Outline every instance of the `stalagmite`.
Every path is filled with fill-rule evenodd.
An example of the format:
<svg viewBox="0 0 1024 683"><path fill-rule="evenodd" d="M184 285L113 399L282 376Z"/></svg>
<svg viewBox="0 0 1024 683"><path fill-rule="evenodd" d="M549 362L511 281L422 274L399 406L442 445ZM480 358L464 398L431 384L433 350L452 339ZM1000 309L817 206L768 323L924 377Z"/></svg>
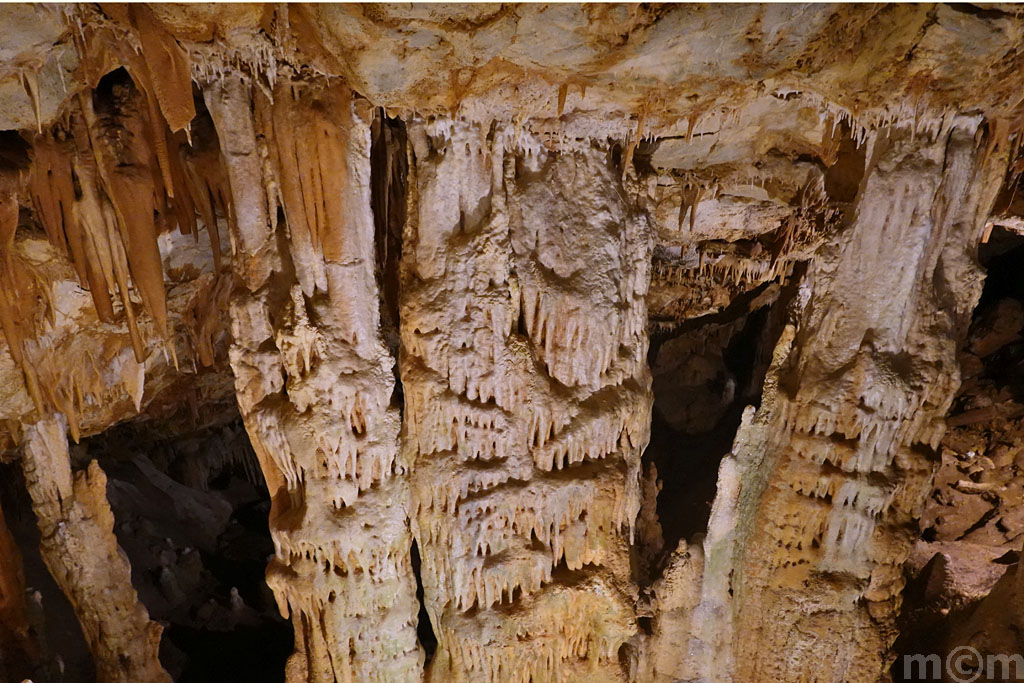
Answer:
<svg viewBox="0 0 1024 683"><path fill-rule="evenodd" d="M913 136L902 126L872 134L865 182L850 222L808 275L803 302L795 312L795 324L779 343L760 410L747 416L720 474L721 523L708 532L703 592L697 614L707 619L693 644L704 651L698 671L710 680L874 680L885 672L903 587L901 567L910 550L909 522L918 515L929 486L932 461L959 379L955 351L980 291L981 275L974 252L1007 162L1005 147L986 155L979 119L961 118L935 136ZM738 478L742 496L729 500L724 482Z"/></svg>
<svg viewBox="0 0 1024 683"><path fill-rule="evenodd" d="M648 438L650 402L644 296L648 281L650 238L644 216L622 199L619 172L609 164L609 148L590 140L562 153L531 153L518 149L504 126L411 122L410 201L403 254L401 323L408 454L414 461L414 526L422 555L426 605L440 643L429 675L436 681L577 680L584 672L598 680L620 680L619 651L634 631L628 547L640 505L639 456Z"/></svg>
<svg viewBox="0 0 1024 683"><path fill-rule="evenodd" d="M209 97L230 179L240 257L233 262L244 287L231 302L234 343L231 353L239 405L272 496L271 529L277 551L266 574L283 615L292 617L296 646L287 668L288 681L414 681L420 678L424 657L416 638L418 602L411 567L411 538L407 518L407 469L398 452L399 415L391 403L394 361L381 340L370 193L370 112L363 102L353 101L344 84L330 86L281 80L273 105L261 99L251 109L249 85L239 80ZM292 244L281 256L284 268L267 259L276 234L287 226L268 222L278 186ZM256 155L257 132L272 164L267 170ZM317 140L315 148L297 148L297 139Z"/></svg>
<svg viewBox="0 0 1024 683"><path fill-rule="evenodd" d="M106 497L106 476L96 461L92 461L86 471L72 473L68 450L65 419L58 414L25 427L22 463L26 483L41 534L40 550L48 569L73 606L95 661L97 679L102 683L130 683L171 682L158 660L158 650L162 628L150 620L147 610L139 601L131 582L131 569L113 534L114 519Z"/></svg>

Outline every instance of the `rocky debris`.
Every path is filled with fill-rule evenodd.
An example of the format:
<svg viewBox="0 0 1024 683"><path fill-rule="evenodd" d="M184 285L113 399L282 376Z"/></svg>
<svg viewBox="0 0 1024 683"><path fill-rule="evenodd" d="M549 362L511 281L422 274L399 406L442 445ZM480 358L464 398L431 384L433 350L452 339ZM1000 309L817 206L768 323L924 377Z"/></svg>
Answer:
<svg viewBox="0 0 1024 683"><path fill-rule="evenodd" d="M1021 474L1024 469L1024 403L1020 402L1019 385L1023 346L1020 335L1024 322L1024 310L1017 299L1002 298L979 310L969 336L967 347L961 354L963 381L955 407L948 419L949 429L941 444L941 461L935 476L932 492L921 518L923 536L930 541L962 541L987 547L1018 550L1024 536L1024 507L1018 504L1024 497Z"/></svg>
<svg viewBox="0 0 1024 683"><path fill-rule="evenodd" d="M1006 298L999 301L992 307L982 312L981 316L972 329L968 342L968 353L983 359L998 351L1010 343L1020 341L1020 334L1024 324L1024 307L1019 300ZM973 374L968 372L966 377L970 378Z"/></svg>
<svg viewBox="0 0 1024 683"><path fill-rule="evenodd" d="M979 652L986 662L992 662L993 669L984 673L996 680L1012 680L1021 676L1020 665L1010 658L1019 658L1024 645L1020 607L1024 602L1024 584L1018 556L1011 558L1004 556L1001 561L1011 564L988 595L970 612L966 612L960 620L953 622L948 639L945 644L948 650L965 644ZM999 655L1006 664L1000 663Z"/></svg>
<svg viewBox="0 0 1024 683"><path fill-rule="evenodd" d="M905 569L909 582L906 596L907 610L902 618L903 632L897 647L900 652L934 652L943 657L955 647L972 646L985 656L1019 654L1021 646L1014 609L1008 609L1020 596L1017 567L1024 531L1024 492L1020 477L1024 464L1024 404L1020 403L1021 330L1024 324L1020 300L1010 297L990 300L978 308L960 361L964 380L948 421L949 427L940 447L941 458L920 520L922 539L917 542ZM992 276L995 287L1003 286L1001 273Z"/></svg>

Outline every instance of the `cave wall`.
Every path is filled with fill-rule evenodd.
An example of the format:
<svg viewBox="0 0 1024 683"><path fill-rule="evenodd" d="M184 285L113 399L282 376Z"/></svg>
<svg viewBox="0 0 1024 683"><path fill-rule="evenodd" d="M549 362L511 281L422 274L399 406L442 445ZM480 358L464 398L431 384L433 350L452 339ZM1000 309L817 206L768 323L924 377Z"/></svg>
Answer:
<svg viewBox="0 0 1024 683"><path fill-rule="evenodd" d="M273 550L265 578L294 633L294 651L280 677L289 681L410 680L878 680L893 662L905 577L961 374L959 356L984 277L976 252L995 226L1019 224L1024 19L1011 7L908 6L606 6L146 5L5 7L13 29L0 58L0 370L4 458L21 464L39 523L43 557L74 607L102 680L168 680L157 656L160 632L131 586L129 564L118 548L100 463L73 473L67 445L128 420L173 435L210 424L225 402L236 403L268 489ZM33 656L18 598L20 560L0 535L0 639Z"/></svg>

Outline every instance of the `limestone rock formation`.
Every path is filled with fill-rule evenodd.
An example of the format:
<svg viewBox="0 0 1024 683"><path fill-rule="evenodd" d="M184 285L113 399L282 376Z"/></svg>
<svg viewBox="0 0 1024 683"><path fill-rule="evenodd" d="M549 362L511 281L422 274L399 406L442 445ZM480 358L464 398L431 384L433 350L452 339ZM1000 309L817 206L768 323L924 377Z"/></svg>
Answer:
<svg viewBox="0 0 1024 683"><path fill-rule="evenodd" d="M417 680L423 659L415 634L418 606L411 567L407 467L398 456L399 415L391 403L394 360L381 339L370 192L370 109L355 103L343 85L334 89L281 79L271 101L262 98L247 81L234 81L210 91L207 101L220 136L236 218L235 233L241 252L232 263L245 286L232 298L232 362L239 405L272 496L271 527L277 553L268 570L268 583L275 590L282 614L291 614L296 634L296 653L288 664L287 680ZM291 240L277 239L279 198Z"/></svg>
<svg viewBox="0 0 1024 683"><path fill-rule="evenodd" d="M607 146L587 139L549 152L537 141L511 138L507 127L486 128L443 120L410 122L410 201L403 247L402 351L407 450L413 463L413 523L423 558L423 578L427 610L437 627L439 646L431 680L540 680L591 676L615 681L619 650L634 631L628 550L639 508L639 466L650 419L650 380L644 361L647 349L645 292L649 278L651 233L642 213L626 199L629 193Z"/></svg>
<svg viewBox="0 0 1024 683"><path fill-rule="evenodd" d="M72 474L67 449L66 425L63 418L48 417L26 428L23 464L26 482L42 536L41 552L49 570L73 604L95 659L98 679L109 681L170 681L159 662L157 652L161 631L160 626L150 621L145 607L138 601L130 579L130 567L119 547L113 531L114 519L106 498L106 477L96 461L91 462L87 471Z"/></svg>
<svg viewBox="0 0 1024 683"><path fill-rule="evenodd" d="M245 676L275 681L877 681L899 676L899 657L971 647L1008 658L1020 644L1021 442L1024 282L1012 279L1024 254L1024 13L1011 5L582 5L23 4L0 9L0 472L0 677L86 681L72 644L47 637L69 627L89 649L99 682L225 677L214 643L244 642L241 652L274 653L281 632L290 655Z"/></svg>

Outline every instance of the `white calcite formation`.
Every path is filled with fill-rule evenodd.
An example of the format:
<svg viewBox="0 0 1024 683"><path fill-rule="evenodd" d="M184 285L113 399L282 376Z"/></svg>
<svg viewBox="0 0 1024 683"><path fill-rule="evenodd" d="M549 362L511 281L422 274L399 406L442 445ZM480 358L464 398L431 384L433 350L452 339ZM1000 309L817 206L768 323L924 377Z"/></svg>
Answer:
<svg viewBox="0 0 1024 683"><path fill-rule="evenodd" d="M150 620L147 610L139 601L131 583L129 563L120 549L114 534L114 518L106 497L106 475L94 459L87 470L71 473L65 418L50 416L26 428L23 467L26 483L41 534L40 551L49 571L72 604L95 661L97 679L114 683L169 683L171 679L159 662L158 651L162 627Z"/></svg>
<svg viewBox="0 0 1024 683"><path fill-rule="evenodd" d="M118 546L99 462L75 472L67 444L130 420L141 422L187 413L200 425L210 406L236 402L271 500L268 584L294 632L294 650L280 678L290 681L875 681L888 676L911 553L960 377L958 357L984 279L977 245L1023 225L1024 19L1015 7L923 5L107 5L5 6L0 14L0 458L20 464L42 535L41 554L78 616L101 681L167 681L157 656L161 632L132 588L130 566ZM0 517L0 647L32 657L19 553ZM1017 625L998 611L1022 593L1013 569L970 623ZM708 433L733 442L708 456ZM205 486L207 464L185 468Z"/></svg>
<svg viewBox="0 0 1024 683"><path fill-rule="evenodd" d="M231 301L232 346L230 354L240 408L272 497L271 530L277 550L266 575L283 615L292 617L297 648L287 667L288 681L417 680L424 659L415 635L418 606L410 561L411 537L407 519L408 467L398 452L399 413L392 405L394 359L381 340L370 193L370 132L366 102L354 102L346 87L324 88L280 80L271 100L255 91L248 81L235 79L208 90L207 101L220 137L234 210L235 268L241 286ZM278 200L286 218L289 240L278 220Z"/></svg>
<svg viewBox="0 0 1024 683"><path fill-rule="evenodd" d="M903 586L902 566L914 542L909 522L920 513L932 472L931 454L938 445L959 379L955 353L980 292L982 275L972 254L995 196L993 188L1005 167L1005 149L978 143L978 119L956 119L937 136L916 136L899 128L869 139L867 172L850 222L817 259L807 277L790 326L777 347L759 411L747 415L720 475L719 496L734 490L735 499L718 499L704 548L706 577L696 615L707 620L696 640L706 649L697 671L713 680L799 680L817 677L829 680L873 680L885 671Z"/></svg>
<svg viewBox="0 0 1024 683"><path fill-rule="evenodd" d="M649 373L644 362L647 349L645 293L649 279L651 236L646 219L627 198L628 190L606 144L588 140L552 152L516 138L506 126L482 127L444 121L410 123L412 169L402 271L402 374L406 400L406 449L414 466L412 519L422 556L426 607L438 629L439 646L431 680L566 680L588 673L602 680L616 680L619 650L635 630L628 552L639 507L639 462L648 438L651 400Z"/></svg>

